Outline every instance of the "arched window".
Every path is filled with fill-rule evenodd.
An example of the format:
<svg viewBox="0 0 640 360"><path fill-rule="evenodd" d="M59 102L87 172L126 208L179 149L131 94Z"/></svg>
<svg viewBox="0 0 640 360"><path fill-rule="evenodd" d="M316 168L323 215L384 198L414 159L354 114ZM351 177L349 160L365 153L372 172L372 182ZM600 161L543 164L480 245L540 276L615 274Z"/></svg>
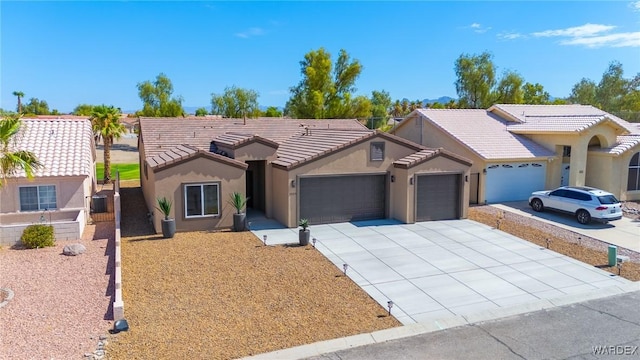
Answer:
<svg viewBox="0 0 640 360"><path fill-rule="evenodd" d="M640 190L640 152L636 152L632 157L629 164L628 183L627 190L632 191L636 190Z"/></svg>

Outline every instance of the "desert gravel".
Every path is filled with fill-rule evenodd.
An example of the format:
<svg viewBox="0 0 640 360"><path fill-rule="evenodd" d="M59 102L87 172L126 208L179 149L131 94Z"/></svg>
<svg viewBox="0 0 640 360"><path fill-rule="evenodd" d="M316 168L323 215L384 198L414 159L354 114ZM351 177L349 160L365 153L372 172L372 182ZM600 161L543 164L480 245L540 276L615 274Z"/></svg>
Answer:
<svg viewBox="0 0 640 360"><path fill-rule="evenodd" d="M109 265L110 240L109 235L113 225L102 223L87 226L83 239L76 241L58 241L55 247L39 249L16 249L4 246L0 251L0 288L8 288L14 291L14 298L0 309L0 359L82 359L83 355L95 351L99 335L104 335L112 325L111 317L109 289L111 269ZM64 245L77 242L84 245L87 249L85 253L76 257L61 255Z"/></svg>
<svg viewBox="0 0 640 360"><path fill-rule="evenodd" d="M310 246L264 246L252 233L214 232L178 233L172 240L150 233L142 201L132 202L140 198L140 189L122 189L123 215L123 234L136 234L122 240L123 284L126 317L131 330L110 337L106 355L112 359L157 359L161 358L216 359L229 359L402 325L394 318L386 315L386 311L321 254Z"/></svg>

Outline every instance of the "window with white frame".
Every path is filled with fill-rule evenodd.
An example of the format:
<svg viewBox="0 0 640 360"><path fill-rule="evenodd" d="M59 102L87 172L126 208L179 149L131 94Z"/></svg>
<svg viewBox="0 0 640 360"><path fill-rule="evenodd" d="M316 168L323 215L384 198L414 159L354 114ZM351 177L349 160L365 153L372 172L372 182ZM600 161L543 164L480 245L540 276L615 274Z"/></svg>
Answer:
<svg viewBox="0 0 640 360"><path fill-rule="evenodd" d="M27 186L19 188L20 210L23 211L28 211L49 210L57 208L56 189L54 185L43 185L39 186Z"/></svg>
<svg viewBox="0 0 640 360"><path fill-rule="evenodd" d="M628 182L627 191L633 191L640 190L640 152L633 155L630 161L628 171Z"/></svg>
<svg viewBox="0 0 640 360"><path fill-rule="evenodd" d="M220 208L219 183L206 183L202 184L188 184L184 185L185 218L203 217L210 216L216 216L220 214Z"/></svg>

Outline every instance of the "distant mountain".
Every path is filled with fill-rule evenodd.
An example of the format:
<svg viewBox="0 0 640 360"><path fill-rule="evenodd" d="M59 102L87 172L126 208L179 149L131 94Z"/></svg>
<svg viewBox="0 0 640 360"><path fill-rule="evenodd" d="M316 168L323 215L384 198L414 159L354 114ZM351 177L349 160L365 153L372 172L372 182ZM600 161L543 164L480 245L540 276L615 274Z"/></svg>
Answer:
<svg viewBox="0 0 640 360"><path fill-rule="evenodd" d="M425 106L428 103L434 104L433 103L437 102L441 104L445 104L451 101L452 100L457 100L453 98L448 96L443 96L436 99L426 99L422 100L422 102Z"/></svg>

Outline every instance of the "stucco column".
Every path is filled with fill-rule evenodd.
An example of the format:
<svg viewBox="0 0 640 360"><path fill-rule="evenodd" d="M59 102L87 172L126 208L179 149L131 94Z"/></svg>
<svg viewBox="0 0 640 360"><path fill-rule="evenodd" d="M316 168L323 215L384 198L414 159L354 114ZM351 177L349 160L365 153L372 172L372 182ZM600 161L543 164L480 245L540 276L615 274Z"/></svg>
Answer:
<svg viewBox="0 0 640 360"><path fill-rule="evenodd" d="M587 151L588 139L583 138L578 141L572 145L570 163L570 174L569 185L574 186L585 186L585 179L587 159Z"/></svg>

